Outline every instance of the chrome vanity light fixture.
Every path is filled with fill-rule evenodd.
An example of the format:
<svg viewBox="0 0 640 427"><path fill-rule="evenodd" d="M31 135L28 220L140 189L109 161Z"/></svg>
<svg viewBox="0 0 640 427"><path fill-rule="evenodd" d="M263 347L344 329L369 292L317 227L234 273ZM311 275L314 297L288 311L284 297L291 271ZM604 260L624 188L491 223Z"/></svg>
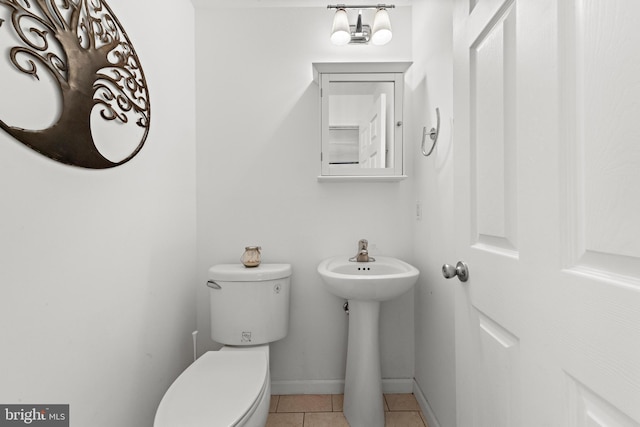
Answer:
<svg viewBox="0 0 640 427"><path fill-rule="evenodd" d="M336 9L331 32L331 42L337 45L356 44L367 44L370 42L376 45L383 45L388 43L392 38L392 33L389 15L387 11L388 8L395 8L395 5L378 4L376 5L350 5L338 4L336 5L328 5L327 9ZM374 18L373 27L362 23L362 9L376 9L376 13ZM356 25L350 25L348 20L347 9L359 9Z"/></svg>

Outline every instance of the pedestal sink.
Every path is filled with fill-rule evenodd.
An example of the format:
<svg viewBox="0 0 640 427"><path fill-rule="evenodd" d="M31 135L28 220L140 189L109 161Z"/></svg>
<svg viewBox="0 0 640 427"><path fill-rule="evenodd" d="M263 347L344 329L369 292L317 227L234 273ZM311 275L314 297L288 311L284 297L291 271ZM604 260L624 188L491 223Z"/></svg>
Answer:
<svg viewBox="0 0 640 427"><path fill-rule="evenodd" d="M319 264L318 271L329 292L337 296L349 300L349 322L347 360L344 397L344 414L351 427L385 427L379 343L379 319L380 303L398 297L412 288L418 279L419 271L411 265L395 258L377 256L374 262L352 262L347 255L326 259Z"/></svg>

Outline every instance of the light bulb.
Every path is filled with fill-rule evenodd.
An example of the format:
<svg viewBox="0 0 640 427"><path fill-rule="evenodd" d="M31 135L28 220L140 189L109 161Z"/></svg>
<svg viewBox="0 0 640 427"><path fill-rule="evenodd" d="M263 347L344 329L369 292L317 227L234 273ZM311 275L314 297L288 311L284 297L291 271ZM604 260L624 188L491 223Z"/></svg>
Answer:
<svg viewBox="0 0 640 427"><path fill-rule="evenodd" d="M392 38L392 34L390 20L388 13L385 8L380 8L376 13L373 24L371 42L376 45L383 45L388 43Z"/></svg>
<svg viewBox="0 0 640 427"><path fill-rule="evenodd" d="M331 40L333 44L340 45L344 45L349 43L351 39L350 30L347 13L345 9L338 9L334 17L332 29L331 34Z"/></svg>

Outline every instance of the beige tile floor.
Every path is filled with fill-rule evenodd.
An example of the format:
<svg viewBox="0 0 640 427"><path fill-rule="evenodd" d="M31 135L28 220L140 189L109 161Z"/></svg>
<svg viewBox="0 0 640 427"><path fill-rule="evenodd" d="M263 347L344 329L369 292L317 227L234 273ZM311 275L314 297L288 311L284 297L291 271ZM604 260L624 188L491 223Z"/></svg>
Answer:
<svg viewBox="0 0 640 427"><path fill-rule="evenodd" d="M343 395L272 395L270 411L266 427L350 427L342 412L343 406ZM385 427L428 427L427 423L413 394L384 394L385 412Z"/></svg>

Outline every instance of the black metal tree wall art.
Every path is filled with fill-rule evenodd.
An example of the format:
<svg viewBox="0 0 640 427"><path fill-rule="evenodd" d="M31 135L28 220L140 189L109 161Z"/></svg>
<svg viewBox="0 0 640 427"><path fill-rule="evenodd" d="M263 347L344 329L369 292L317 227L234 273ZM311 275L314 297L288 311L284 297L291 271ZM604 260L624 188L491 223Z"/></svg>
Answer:
<svg viewBox="0 0 640 427"><path fill-rule="evenodd" d="M51 102L58 103L58 113L50 126L44 129L29 130L5 123L0 116L0 128L27 146L52 159L63 163L91 169L106 169L123 164L138 154L148 136L150 121L150 108L148 88L139 59L124 29L104 0L0 0L0 13L5 7L6 23L0 17L0 29L11 28L15 34L8 55L12 69L40 81L43 73L48 73L58 90L60 98ZM124 133L125 138L108 138L107 144L123 144L127 138L124 154L120 148L116 159L109 150L99 149L96 143L97 124L96 115L104 122L132 127L137 130ZM0 39L0 48L6 48L4 40ZM0 103L11 101L0 96Z"/></svg>

